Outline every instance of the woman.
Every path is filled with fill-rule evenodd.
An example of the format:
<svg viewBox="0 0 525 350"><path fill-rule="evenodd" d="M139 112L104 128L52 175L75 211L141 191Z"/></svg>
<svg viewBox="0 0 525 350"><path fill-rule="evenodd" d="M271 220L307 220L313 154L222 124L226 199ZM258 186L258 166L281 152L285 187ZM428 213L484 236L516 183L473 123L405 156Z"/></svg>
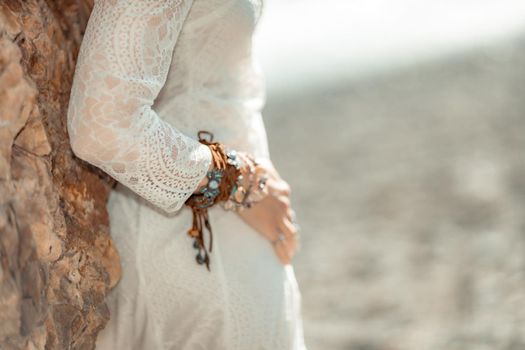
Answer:
<svg viewBox="0 0 525 350"><path fill-rule="evenodd" d="M119 182L108 201L112 236L121 255L123 274L121 281L107 298L112 318L97 340L97 349L240 349L304 350L300 296L291 261L297 247L297 232L289 199L290 190L271 164L261 112L265 102L264 80L259 66L252 56L252 35L261 14L262 0L96 0L79 54L68 110L68 129L73 150L77 156L101 168ZM196 262L192 237L186 234L192 223L192 211L185 203L209 184L207 175L213 168L211 147L197 139L198 130L211 131L215 141L240 152L242 159L256 159L267 178L264 197L250 208L238 211L211 206L208 211L213 233L213 250L209 252L210 270ZM247 162L239 170L248 177Z"/></svg>

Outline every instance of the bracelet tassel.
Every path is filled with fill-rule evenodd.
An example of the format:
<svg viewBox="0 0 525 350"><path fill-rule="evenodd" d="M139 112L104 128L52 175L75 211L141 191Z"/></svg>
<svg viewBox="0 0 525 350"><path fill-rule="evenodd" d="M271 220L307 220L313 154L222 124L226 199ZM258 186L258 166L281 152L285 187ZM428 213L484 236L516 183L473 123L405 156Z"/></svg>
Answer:
<svg viewBox="0 0 525 350"><path fill-rule="evenodd" d="M209 252L211 252L213 247L213 235L211 227L209 220L207 208L202 208L192 207L193 221L192 229L191 227L188 231L188 234L195 239L194 247L199 250L196 259L199 264L205 263L208 270L210 272L209 261ZM206 249L203 232L204 227L208 230L209 234L209 245L208 249Z"/></svg>

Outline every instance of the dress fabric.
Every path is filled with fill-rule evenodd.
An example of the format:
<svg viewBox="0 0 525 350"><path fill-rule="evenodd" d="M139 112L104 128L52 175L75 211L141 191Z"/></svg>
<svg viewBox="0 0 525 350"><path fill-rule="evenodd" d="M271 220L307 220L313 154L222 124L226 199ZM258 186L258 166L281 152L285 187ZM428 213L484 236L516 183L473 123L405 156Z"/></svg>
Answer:
<svg viewBox="0 0 525 350"><path fill-rule="evenodd" d="M73 151L77 156L102 169L119 182L110 195L108 205L112 237L121 256L123 277L107 298L111 319L98 336L97 349L152 349L305 350L301 313L301 297L292 265L281 265L270 243L231 211L215 206L208 211L214 234L210 270L196 263L192 239L187 234L192 218L191 211L183 205L205 175L211 160L209 148L197 141L197 131L206 129L214 134L214 139L240 151L250 152L257 157L270 157L261 112L266 100L264 75L252 52L252 36L262 12L262 0L95 0L80 50L70 97L67 126Z"/></svg>

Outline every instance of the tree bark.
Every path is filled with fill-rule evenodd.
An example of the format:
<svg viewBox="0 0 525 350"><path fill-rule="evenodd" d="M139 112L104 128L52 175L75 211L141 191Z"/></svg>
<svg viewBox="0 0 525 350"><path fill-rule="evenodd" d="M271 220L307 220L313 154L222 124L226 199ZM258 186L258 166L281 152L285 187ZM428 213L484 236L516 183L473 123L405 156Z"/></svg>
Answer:
<svg viewBox="0 0 525 350"><path fill-rule="evenodd" d="M66 125L66 115L71 84L80 43L92 5L92 0L2 0L0 4L0 349L94 349L96 335L106 324L110 314L104 300L108 291L117 284L121 274L119 257L109 235L109 224L106 201L113 182L106 174L74 157L69 144Z"/></svg>

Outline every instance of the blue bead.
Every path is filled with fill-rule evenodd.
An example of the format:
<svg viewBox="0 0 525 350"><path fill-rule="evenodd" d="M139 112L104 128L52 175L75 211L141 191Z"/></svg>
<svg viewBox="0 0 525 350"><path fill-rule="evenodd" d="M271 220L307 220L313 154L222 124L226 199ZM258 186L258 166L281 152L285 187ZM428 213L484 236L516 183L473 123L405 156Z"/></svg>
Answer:
<svg viewBox="0 0 525 350"><path fill-rule="evenodd" d="M198 264L204 264L205 260L203 256L200 253L200 251L196 256L196 260Z"/></svg>

